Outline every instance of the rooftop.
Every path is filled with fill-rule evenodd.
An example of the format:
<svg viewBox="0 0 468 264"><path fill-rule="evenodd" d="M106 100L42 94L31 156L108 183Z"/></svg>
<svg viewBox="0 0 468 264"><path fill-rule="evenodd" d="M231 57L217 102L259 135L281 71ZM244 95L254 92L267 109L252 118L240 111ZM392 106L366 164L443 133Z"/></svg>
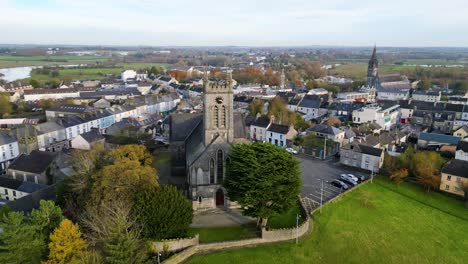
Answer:
<svg viewBox="0 0 468 264"><path fill-rule="evenodd" d="M44 172L47 168L55 159L57 155L56 153L35 150L28 155L23 154L20 156L10 165L9 170L15 170L28 172L35 173L39 174Z"/></svg>
<svg viewBox="0 0 468 264"><path fill-rule="evenodd" d="M468 172L467 174L468 168L468 161L459 160L455 159L453 159L448 162L442 167L441 172L444 173L462 177L467 178L468 178Z"/></svg>

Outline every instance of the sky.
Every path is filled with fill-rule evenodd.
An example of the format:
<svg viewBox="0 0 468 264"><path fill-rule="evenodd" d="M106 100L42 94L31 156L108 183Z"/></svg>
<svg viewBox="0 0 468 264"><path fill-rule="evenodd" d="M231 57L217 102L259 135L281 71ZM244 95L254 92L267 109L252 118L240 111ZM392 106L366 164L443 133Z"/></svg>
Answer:
<svg viewBox="0 0 468 264"><path fill-rule="evenodd" d="M249 46L298 46L321 45L346 46L371 46L375 44L382 46L445 46L468 47L468 0L290 0L286 1L266 0L111 0L0 0L0 44L51 44L181 46L224 46L228 45Z"/></svg>

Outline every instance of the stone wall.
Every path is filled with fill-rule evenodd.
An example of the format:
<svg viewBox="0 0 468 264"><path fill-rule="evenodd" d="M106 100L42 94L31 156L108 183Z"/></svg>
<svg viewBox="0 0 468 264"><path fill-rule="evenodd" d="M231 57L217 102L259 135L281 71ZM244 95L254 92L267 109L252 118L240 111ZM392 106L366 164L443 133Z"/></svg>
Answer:
<svg viewBox="0 0 468 264"><path fill-rule="evenodd" d="M169 252L174 252L182 250L189 247L195 246L199 244L199 236L198 234L191 238L179 239L165 240L154 242L152 244L152 250L155 252L162 252L166 250Z"/></svg>
<svg viewBox="0 0 468 264"><path fill-rule="evenodd" d="M310 222L308 217L297 229L295 228L278 229L274 230L266 230L264 227L262 230L262 239L267 240L269 242L282 241L295 239L298 235L300 237L302 236L306 233L308 232L310 226Z"/></svg>

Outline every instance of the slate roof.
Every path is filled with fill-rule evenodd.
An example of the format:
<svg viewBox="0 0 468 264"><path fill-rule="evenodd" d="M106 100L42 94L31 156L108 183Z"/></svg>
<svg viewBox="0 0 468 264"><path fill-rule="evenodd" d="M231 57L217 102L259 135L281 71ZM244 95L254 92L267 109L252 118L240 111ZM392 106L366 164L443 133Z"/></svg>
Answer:
<svg viewBox="0 0 468 264"><path fill-rule="evenodd" d="M16 190L17 189L20 187L23 181L13 179L5 177L0 177L0 186L5 188L12 189Z"/></svg>
<svg viewBox="0 0 468 264"><path fill-rule="evenodd" d="M361 153L373 156L376 156L380 157L381 155L383 150L379 148L376 148L364 145L359 145L360 151Z"/></svg>
<svg viewBox="0 0 468 264"><path fill-rule="evenodd" d="M170 117L170 137L171 141L182 141L186 139L194 128L201 122L202 122L203 118L202 114L177 113L179 114L172 114Z"/></svg>
<svg viewBox="0 0 468 264"><path fill-rule="evenodd" d="M320 108L321 103L320 99L312 99L304 98L300 103L298 106L300 107L309 108Z"/></svg>
<svg viewBox="0 0 468 264"><path fill-rule="evenodd" d="M297 106L299 103L301 99L302 98L291 98L288 103L288 105L292 105Z"/></svg>
<svg viewBox="0 0 468 264"><path fill-rule="evenodd" d="M268 131L269 131L281 134L287 134L289 131L289 126L285 125L273 124L271 124L267 130Z"/></svg>
<svg viewBox="0 0 468 264"><path fill-rule="evenodd" d="M449 103L445 104L445 110L448 111L459 112L463 112L464 106L465 105L459 104L452 104Z"/></svg>
<svg viewBox="0 0 468 264"><path fill-rule="evenodd" d="M48 111L64 112L73 113L83 113L88 112L94 110L91 107L82 105L63 105L61 106L53 107L47 110Z"/></svg>
<svg viewBox="0 0 468 264"><path fill-rule="evenodd" d="M314 126L307 129L307 131L320 133L332 135L336 135L344 132L335 127L324 124L318 124Z"/></svg>
<svg viewBox="0 0 468 264"><path fill-rule="evenodd" d="M36 150L27 155L23 154L18 157L14 162L9 165L9 170L15 170L28 172L35 173L39 174L44 172L47 168L56 158L57 154L52 152L40 151Z"/></svg>
<svg viewBox="0 0 468 264"><path fill-rule="evenodd" d="M93 129L91 131L81 134L81 137L85 139L88 143L91 143L104 139L104 138L97 130Z"/></svg>
<svg viewBox="0 0 468 264"><path fill-rule="evenodd" d="M457 145L457 146L456 150L462 150L463 152L467 152L468 154L468 141L459 141ZM468 175L468 172L467 173Z"/></svg>
<svg viewBox="0 0 468 264"><path fill-rule="evenodd" d="M468 178L468 172L467 174L468 168L468 161L459 160L455 159L453 159L448 162L442 167L441 172L444 173L453 175L465 178Z"/></svg>
<svg viewBox="0 0 468 264"><path fill-rule="evenodd" d="M170 77L164 76L162 76L158 79L165 82L168 82L172 80L172 78Z"/></svg>
<svg viewBox="0 0 468 264"><path fill-rule="evenodd" d="M264 128L268 127L268 126L270 123L270 119L264 116L261 116L251 123L251 126L263 127Z"/></svg>
<svg viewBox="0 0 468 264"><path fill-rule="evenodd" d="M246 128L244 117L242 113L234 113L233 115L234 121L233 119L234 126L233 131L234 129L234 138L246 138L246 131L245 126Z"/></svg>
<svg viewBox="0 0 468 264"><path fill-rule="evenodd" d="M17 140L13 137L5 133L1 132L0 133L0 145L4 145L12 143L16 141Z"/></svg>
<svg viewBox="0 0 468 264"><path fill-rule="evenodd" d="M459 144L457 143L461 140L460 137L456 137L448 135L432 133L426 133L422 132L424 133L420 133L419 138L420 140L433 141L441 143L446 143L454 145Z"/></svg>
<svg viewBox="0 0 468 264"><path fill-rule="evenodd" d="M22 181L21 185L19 186L17 190L22 192L31 193L32 193L39 190L43 189L47 187L47 185L38 184L31 182L26 181Z"/></svg>
<svg viewBox="0 0 468 264"><path fill-rule="evenodd" d="M244 121L246 126L249 127L253 124L252 123L257 119L255 117L248 115L245 117L245 121Z"/></svg>

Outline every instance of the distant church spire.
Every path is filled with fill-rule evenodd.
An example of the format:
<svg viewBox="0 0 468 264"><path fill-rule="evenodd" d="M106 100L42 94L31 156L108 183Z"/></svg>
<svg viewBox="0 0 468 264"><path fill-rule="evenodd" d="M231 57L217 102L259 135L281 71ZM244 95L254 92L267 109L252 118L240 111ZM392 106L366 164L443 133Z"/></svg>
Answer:
<svg viewBox="0 0 468 264"><path fill-rule="evenodd" d="M368 64L367 79L367 85L370 87L376 87L378 82L378 61L377 56L376 45L374 45L373 52Z"/></svg>

